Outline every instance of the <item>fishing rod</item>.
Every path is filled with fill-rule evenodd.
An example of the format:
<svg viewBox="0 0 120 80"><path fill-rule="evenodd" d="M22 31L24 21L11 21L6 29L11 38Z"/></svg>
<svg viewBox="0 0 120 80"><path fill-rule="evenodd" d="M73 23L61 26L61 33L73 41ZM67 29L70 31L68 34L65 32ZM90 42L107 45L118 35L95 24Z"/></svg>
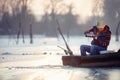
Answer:
<svg viewBox="0 0 120 80"><path fill-rule="evenodd" d="M56 22L58 26L57 30L58 28L58 31L62 37L65 43L67 49L65 53L71 55L73 55L73 53L69 47L64 37L60 28L60 25L57 19L56 18Z"/></svg>
<svg viewBox="0 0 120 80"><path fill-rule="evenodd" d="M89 38L97 37L95 34L85 34L84 33L85 37L91 37Z"/></svg>
<svg viewBox="0 0 120 80"><path fill-rule="evenodd" d="M93 38L97 38L98 36L95 34L85 34L84 33L85 37ZM105 35L101 36L98 37L105 37Z"/></svg>
<svg viewBox="0 0 120 80"><path fill-rule="evenodd" d="M68 51L62 47L60 46L56 46L58 47L63 50L64 50L65 54L68 55Z"/></svg>

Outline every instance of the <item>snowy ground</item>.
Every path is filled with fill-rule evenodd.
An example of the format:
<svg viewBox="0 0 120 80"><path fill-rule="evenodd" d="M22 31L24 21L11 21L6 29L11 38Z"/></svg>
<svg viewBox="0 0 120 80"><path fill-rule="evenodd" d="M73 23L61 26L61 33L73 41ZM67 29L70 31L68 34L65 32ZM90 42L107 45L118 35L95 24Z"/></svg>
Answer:
<svg viewBox="0 0 120 80"><path fill-rule="evenodd" d="M62 56L64 53L65 52L61 49L57 47L58 45L66 49L65 43L64 42L62 38L61 37L57 38L43 37L39 36L35 36L34 39L33 44L28 43L30 42L29 37L26 37L25 39L25 43L22 42L22 38L19 39L19 43L17 45L16 42L17 39L15 38L10 38L7 36L3 36L1 37L0 38L0 43L1 41L0 48L0 54L6 53L17 54L40 54L47 53L51 54L50 53L54 54L59 53L63 53ZM75 53L73 54L80 55L80 45L85 44L90 45L92 39L91 38L87 38L83 36L72 36L74 37L69 37L69 40L68 38L66 39L68 44L73 52ZM115 36L112 36L112 38L110 42L110 44L108 48L108 50L112 50L117 51L119 48L120 50L120 45L117 44L120 44L120 41L116 42L115 40Z"/></svg>
<svg viewBox="0 0 120 80"><path fill-rule="evenodd" d="M118 68L86 68L79 68L67 66L63 66L62 64L61 57L60 55L53 55L55 56L49 55L3 55L5 56L0 56L0 80L120 80L119 73L120 75L120 69Z"/></svg>
<svg viewBox="0 0 120 80"><path fill-rule="evenodd" d="M62 63L61 56L64 55L63 50L60 49L56 46L59 45L65 48L64 43L61 39L58 40L54 38L36 38L34 44L29 44L28 41L24 44L21 42L18 44L16 44L14 39L10 39L12 40L10 41L6 38L1 38L0 41L1 42L0 47L0 54L9 54L7 55L0 55L0 80L120 80L120 68L80 68L67 66L63 66ZM89 44L89 43L91 39L87 39L82 37L79 37L68 40L68 42L71 48L74 52L74 54L79 55L79 46L82 44ZM110 51L111 49L117 51L120 47L120 45L118 45L120 42L115 42L113 38L109 47ZM82 40L80 39L83 38ZM22 41L21 39L20 41Z"/></svg>

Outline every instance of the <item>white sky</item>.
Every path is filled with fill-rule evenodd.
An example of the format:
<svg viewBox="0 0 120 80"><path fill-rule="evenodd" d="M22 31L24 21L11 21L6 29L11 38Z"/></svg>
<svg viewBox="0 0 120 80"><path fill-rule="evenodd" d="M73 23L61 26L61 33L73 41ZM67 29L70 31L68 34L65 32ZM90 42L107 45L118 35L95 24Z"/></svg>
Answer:
<svg viewBox="0 0 120 80"><path fill-rule="evenodd" d="M32 11L36 16L38 20L40 20L40 16L45 14L47 11L47 13L51 13L51 7L52 9L51 1L56 1L52 4L56 4L54 8L55 8L55 13L58 14L65 14L69 12L69 8L72 7L72 10L71 11L73 15L78 15L80 20L80 21L85 22L89 19L87 18L89 18L94 15L98 16L102 16L104 15L103 12L103 5L104 7L103 1L105 0L33 0L31 6ZM39 19L38 17L39 15Z"/></svg>

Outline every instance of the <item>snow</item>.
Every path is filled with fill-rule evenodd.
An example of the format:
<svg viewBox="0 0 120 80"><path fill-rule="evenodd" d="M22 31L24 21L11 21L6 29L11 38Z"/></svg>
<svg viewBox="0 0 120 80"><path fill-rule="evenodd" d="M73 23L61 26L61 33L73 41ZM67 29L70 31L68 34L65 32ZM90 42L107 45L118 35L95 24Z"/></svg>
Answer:
<svg viewBox="0 0 120 80"><path fill-rule="evenodd" d="M56 38L49 39L51 38L41 38L43 39L37 38L35 39L35 43L31 44L30 45L27 41L24 45L21 41L19 44L16 44L12 38L10 42L7 41L9 41L6 37L1 39L0 40L0 41L4 41L0 44L0 54L3 54L1 55L0 56L0 80L120 80L120 75L119 77L120 72L120 68L82 68L66 66L63 66L61 58L62 58L62 55L65 55L63 51L59 48L56 46L59 45L65 48L64 43L61 39L57 40ZM68 40L70 47L74 52L74 54L79 55L79 46L82 44L91 44L89 43L91 39L87 38L88 39L81 37L73 37L75 38L70 38L70 40ZM120 48L119 42L115 42L114 39L115 38L112 38L111 43L109 47L110 50L113 49L116 51ZM83 38L82 40L80 39Z"/></svg>
<svg viewBox="0 0 120 80"><path fill-rule="evenodd" d="M0 58L0 80L81 80L99 80L97 79L106 80L120 80L119 73L120 75L120 69L118 68L80 68L76 67L64 66L62 64L61 55L1 55Z"/></svg>
<svg viewBox="0 0 120 80"><path fill-rule="evenodd" d="M5 36L0 38L0 42L3 42L0 45L0 54L6 53L19 54L34 54L32 55L36 54L35 55L47 53L49 54L53 53L52 54L60 53L61 55L61 52L63 56L64 52L64 51L58 47L57 47L58 45L66 49L65 43L64 42L62 38L61 37L59 38L44 37L43 35L43 37L39 36L35 36L34 41L34 43L32 44L29 43L29 38L27 37L25 37L25 43L22 43L22 41L21 37L18 44L16 44L16 39L14 38L9 39L9 37ZM91 38L87 38L83 36L71 36L73 37L66 38L67 42L71 49L74 53L74 54L79 55L80 55L80 45L85 44L91 45L90 44L91 40L92 40ZM108 48L108 50L118 51L116 50L120 49L120 45L117 44L120 44L120 41L116 42L115 40L115 36L112 36L112 38L110 42L110 44Z"/></svg>

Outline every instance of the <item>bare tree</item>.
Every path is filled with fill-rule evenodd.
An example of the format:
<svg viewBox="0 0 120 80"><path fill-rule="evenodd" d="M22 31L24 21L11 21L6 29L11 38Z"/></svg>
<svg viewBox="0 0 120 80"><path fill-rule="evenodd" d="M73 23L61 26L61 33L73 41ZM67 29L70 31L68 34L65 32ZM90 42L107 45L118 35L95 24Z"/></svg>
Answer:
<svg viewBox="0 0 120 80"><path fill-rule="evenodd" d="M92 13L94 17L94 22L98 22L98 20L99 20L101 15L102 15L103 4L103 0L94 0L93 4L94 2L93 6L94 4L94 9L93 7Z"/></svg>
<svg viewBox="0 0 120 80"><path fill-rule="evenodd" d="M120 23L120 19L119 21L116 28L116 41L119 41L119 33ZM118 11L118 16L120 16L120 11ZM118 17L118 19L119 19L119 18Z"/></svg>
<svg viewBox="0 0 120 80"><path fill-rule="evenodd" d="M19 23L19 29L17 35L17 43L16 41L17 45L19 42L19 38L21 31L21 23Z"/></svg>
<svg viewBox="0 0 120 80"><path fill-rule="evenodd" d="M62 0L61 1L57 0L51 0L52 10L52 14L51 12L52 16L52 17L56 24L57 22L55 21L58 21L60 25L60 22L60 21L56 14L57 10L57 8L56 7L59 2L62 2ZM64 4L62 4L68 8L70 13L71 13L73 6L72 4L68 6ZM67 28L67 34L66 32L68 39L69 37L70 29L70 25L69 23L69 28ZM57 26L58 26L58 25L57 24ZM56 33L57 33L57 32L56 31Z"/></svg>
<svg viewBox="0 0 120 80"><path fill-rule="evenodd" d="M18 36L19 36L21 32L23 40L23 43L25 43L24 36L24 31L25 27L29 27L25 25L26 23L25 24L26 20L30 20L26 18L28 18L26 14L28 13L28 10L27 6L28 8L27 4L28 5L30 0L18 0L18 3L21 9L21 13L19 19L19 27L18 25L19 28L17 36ZM17 43L18 41L20 39L17 39ZM18 38L20 37L16 37Z"/></svg>
<svg viewBox="0 0 120 80"><path fill-rule="evenodd" d="M53 25L57 24L56 23L56 19L57 21L58 19L56 15L57 9L56 10L57 3L60 1L58 0L50 0L51 3L46 7L51 7L51 12L50 17L52 18L52 22L53 24L52 25L54 26L52 26L55 32L54 36L55 34L57 37L57 32L56 31L57 27Z"/></svg>
<svg viewBox="0 0 120 80"><path fill-rule="evenodd" d="M116 30L116 41L119 41L119 30L120 26L120 22L119 20Z"/></svg>
<svg viewBox="0 0 120 80"><path fill-rule="evenodd" d="M30 24L30 42L32 45L33 41L33 37L32 28L32 24Z"/></svg>
<svg viewBox="0 0 120 80"><path fill-rule="evenodd" d="M10 19L9 14L9 8L8 1L10 0L4 1L6 0L0 0L0 16L1 24L0 28L2 31L3 32L7 33L9 35L9 39L11 39L12 27L11 23L10 25L9 17ZM6 24L4 25L7 25L3 27L2 25Z"/></svg>
<svg viewBox="0 0 120 80"><path fill-rule="evenodd" d="M0 0L0 16L1 18L4 13L6 9L6 7L7 1L3 0Z"/></svg>

